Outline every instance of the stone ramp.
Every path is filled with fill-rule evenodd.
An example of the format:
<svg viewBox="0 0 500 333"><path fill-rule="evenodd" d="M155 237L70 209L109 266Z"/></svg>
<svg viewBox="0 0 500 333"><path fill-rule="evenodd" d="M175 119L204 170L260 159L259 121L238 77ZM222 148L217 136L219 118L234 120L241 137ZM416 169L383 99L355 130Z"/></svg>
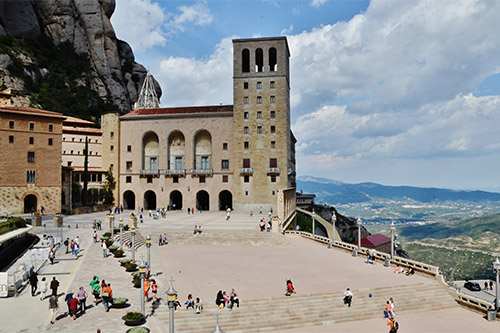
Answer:
<svg viewBox="0 0 500 333"><path fill-rule="evenodd" d="M443 286L434 280L428 283L424 283L366 290L353 290L354 295L353 302L350 308L343 304L343 291L334 292L326 294L304 295L296 294L290 297L271 298L245 301L241 300L240 307L232 310L215 308L214 300L205 300L203 314L196 315L192 309L186 310L184 306L175 313L175 323L176 331L183 332L209 332L214 329L217 315L222 329L227 332L256 332L280 330L323 325L377 318L382 319L386 302L391 296L395 300L396 319L399 313L427 312L459 307ZM155 312L154 316L168 326L168 308L163 303ZM370 292L373 296L369 297Z"/></svg>

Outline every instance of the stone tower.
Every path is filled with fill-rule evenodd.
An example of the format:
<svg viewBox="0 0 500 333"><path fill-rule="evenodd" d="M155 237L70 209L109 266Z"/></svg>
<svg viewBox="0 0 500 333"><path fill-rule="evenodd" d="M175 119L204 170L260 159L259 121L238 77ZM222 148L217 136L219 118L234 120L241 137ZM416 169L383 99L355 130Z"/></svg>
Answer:
<svg viewBox="0 0 500 333"><path fill-rule="evenodd" d="M295 187L295 140L290 128L290 96L289 51L286 37L271 37L233 40L233 142L234 198L238 209L258 211L261 207L266 214L271 207L276 212L277 194L279 190Z"/></svg>

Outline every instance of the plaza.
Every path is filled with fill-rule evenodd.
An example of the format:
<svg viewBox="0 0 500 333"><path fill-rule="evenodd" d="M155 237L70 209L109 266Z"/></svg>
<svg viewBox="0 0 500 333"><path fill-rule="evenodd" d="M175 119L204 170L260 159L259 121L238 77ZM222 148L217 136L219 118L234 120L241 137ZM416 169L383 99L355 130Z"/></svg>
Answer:
<svg viewBox="0 0 500 333"><path fill-rule="evenodd" d="M192 214L176 211L167 213L167 218L154 220L145 213L144 224L138 224L137 237L152 235L151 272L159 287L160 306L152 312L151 302L146 304L147 321L143 326L154 332L168 332L168 311L165 293L172 279L182 305L188 294L201 298L205 310L199 315L183 307L175 313L175 331L210 332L215 328L217 314L221 329L227 332L275 331L290 332L387 332L388 328L382 314L386 298L393 297L396 304L396 317L404 332L497 332L500 328L500 322L487 322L482 315L465 309L456 304L444 285L432 278L419 274L410 277L393 273L393 268L384 267L380 261L374 265L367 265L362 257L353 257L349 253L294 235L284 235L259 231L258 223L265 214L249 216L248 212L233 212L227 222L225 212L207 212ZM105 212L64 217L64 238L81 237L81 251L77 261L71 253L66 254L64 245L56 252L56 264L45 263L39 272L39 280L44 276L50 281L54 275L60 282L59 317L55 324L49 324L48 297L43 301L30 295L29 285L16 297L0 299L0 309L3 319L0 332L96 332L98 328L103 332L124 332L128 329L121 318L127 311L140 311L141 303L140 289L134 288L131 277L113 256L103 258L101 247L92 242L92 222L96 219L105 220ZM129 308L105 310L102 304L92 306L89 283L94 274L111 284L114 297L128 297ZM63 314L68 310L63 298L68 291L76 292L82 285L89 295L87 312L75 320ZM229 291L236 289L241 301L240 307L232 310L216 308L214 301L218 290ZM342 304L343 292L347 287L355 292L351 309ZM286 278L291 278L298 293L290 297L284 296ZM137 262L147 259L146 246L140 246L135 255ZM158 246L159 233L168 233L168 245ZM194 225L202 225L202 235L193 235ZM36 232L52 233L56 230L41 227ZM125 222L129 221L129 212L125 211L122 217ZM126 257L131 259L131 253L127 250ZM104 225L100 235L107 231Z"/></svg>

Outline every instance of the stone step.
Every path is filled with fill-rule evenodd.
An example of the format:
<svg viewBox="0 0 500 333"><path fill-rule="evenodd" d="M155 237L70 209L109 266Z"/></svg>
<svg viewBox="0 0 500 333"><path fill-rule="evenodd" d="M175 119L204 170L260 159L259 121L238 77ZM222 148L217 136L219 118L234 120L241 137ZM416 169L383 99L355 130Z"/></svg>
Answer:
<svg viewBox="0 0 500 333"><path fill-rule="evenodd" d="M292 244L286 236L273 232L247 231L231 231L209 230L205 230L200 234L193 234L193 232L186 232L176 231L167 233L168 243L171 244L177 244L190 245L194 244L199 245L217 245L222 246L237 245L260 246L289 246ZM160 233L151 235L153 239L158 240Z"/></svg>
<svg viewBox="0 0 500 333"><path fill-rule="evenodd" d="M147 243L145 239L140 233L140 232L136 231L134 242L134 246L136 250ZM131 248L126 247L125 245L127 242L131 242L132 238L131 232L129 231L125 232L125 230L122 235L122 237L124 245L123 249L126 251L130 251L131 253ZM120 243L120 237L119 232L118 234L114 236L113 240L115 245L119 245Z"/></svg>

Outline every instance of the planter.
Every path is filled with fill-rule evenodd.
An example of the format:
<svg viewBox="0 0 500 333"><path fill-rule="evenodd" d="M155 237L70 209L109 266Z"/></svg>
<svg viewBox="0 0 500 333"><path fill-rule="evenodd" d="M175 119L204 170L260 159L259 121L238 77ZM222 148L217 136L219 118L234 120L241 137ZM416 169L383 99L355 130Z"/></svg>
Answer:
<svg viewBox="0 0 500 333"><path fill-rule="evenodd" d="M133 282L135 288L141 288L141 281L140 277L134 277Z"/></svg>
<svg viewBox="0 0 500 333"><path fill-rule="evenodd" d="M124 265L126 269L127 272L132 272L136 270L137 268L137 264L133 263L128 263Z"/></svg>
<svg viewBox="0 0 500 333"><path fill-rule="evenodd" d="M106 241L110 240L109 239L109 236L101 236L101 238L99 239Z"/></svg>
<svg viewBox="0 0 500 333"><path fill-rule="evenodd" d="M125 321L125 325L130 326L136 326L141 325L144 321L145 323L145 317L139 312L129 312L124 316L121 318Z"/></svg>
<svg viewBox="0 0 500 333"><path fill-rule="evenodd" d="M146 327L134 327L136 328L131 328L126 331L126 333L149 333L150 331L150 329Z"/></svg>
<svg viewBox="0 0 500 333"><path fill-rule="evenodd" d="M126 266L124 265L131 262L131 259L123 259L119 260L119 261L122 266Z"/></svg>
<svg viewBox="0 0 500 333"><path fill-rule="evenodd" d="M119 249L116 249L113 253L115 257L120 258L120 257L124 257L124 251Z"/></svg>
<svg viewBox="0 0 500 333"><path fill-rule="evenodd" d="M108 250L114 253L115 251L119 249L119 246L113 245L112 245L108 247Z"/></svg>
<svg viewBox="0 0 500 333"><path fill-rule="evenodd" d="M123 308L129 305L127 303L128 299L126 298L113 298L111 303L113 308Z"/></svg>
<svg viewBox="0 0 500 333"><path fill-rule="evenodd" d="M109 239L110 236L111 238L111 233L110 232L106 232L102 235L101 239L105 237L107 237Z"/></svg>
<svg viewBox="0 0 500 333"><path fill-rule="evenodd" d="M114 241L110 239L106 240L105 241L106 245L108 248L109 250L109 247L113 245Z"/></svg>

